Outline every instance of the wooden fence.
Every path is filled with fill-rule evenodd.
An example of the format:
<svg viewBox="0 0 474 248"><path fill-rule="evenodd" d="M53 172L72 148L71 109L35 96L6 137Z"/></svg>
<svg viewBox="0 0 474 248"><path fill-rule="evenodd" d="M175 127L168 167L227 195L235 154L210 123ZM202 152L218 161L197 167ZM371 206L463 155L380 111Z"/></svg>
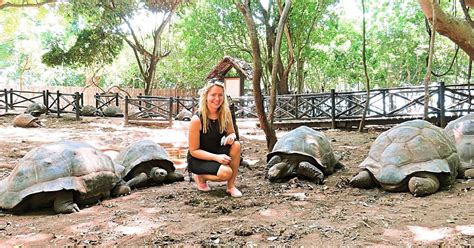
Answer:
<svg viewBox="0 0 474 248"><path fill-rule="evenodd" d="M96 95L109 95L118 94L122 101L128 93L130 97L136 97L143 94L143 89L129 88L124 88L120 89L115 87L106 92L95 86L91 87L78 87L56 86L48 86L44 87L34 86L29 86L26 90L18 87L14 87L7 90L12 90L16 92L41 92L47 90L51 92L56 92L58 91L64 94L74 94L78 92L83 95L82 100L84 105L96 105ZM197 90L191 90L172 88L167 89L152 89L151 95L155 96L172 97L191 97L197 95ZM21 93L28 98L32 96L26 93ZM3 99L0 99L0 109L3 105ZM0 93L0 97L3 95Z"/></svg>
<svg viewBox="0 0 474 248"><path fill-rule="evenodd" d="M332 122L350 119L361 119L367 97L366 92L362 91L336 93L333 89L330 93L280 96L277 102L275 117L276 121L293 120L312 120L331 119ZM378 120L390 119L394 120L401 119L417 119L423 117L424 107L424 86L417 87L406 87L386 89L376 89L370 91L369 100L369 108L367 112L367 118ZM429 87L429 91L430 99L428 109L428 114L430 118L436 119L437 124L441 126L446 126L446 118L452 119L473 112L473 89L468 85L452 85L446 86L443 82L438 85ZM246 107L249 109L246 113L253 111L253 107ZM265 99L264 103L268 103L270 99ZM252 104L246 103L247 105L252 106Z"/></svg>
<svg viewBox="0 0 474 248"><path fill-rule="evenodd" d="M346 122L350 120L360 120L367 97L366 92L362 91L348 92L336 92L332 90L327 93L283 95L278 96L275 114L275 122L293 122L304 123L321 121L330 122L333 128L338 127L337 122ZM193 112L197 109L198 101L197 97L165 96L143 96L139 94L133 97L123 96L118 93L112 94L94 94L94 103L88 103L95 106L99 109L111 105L120 106L126 114L125 119L139 119L144 118L171 121L183 108ZM424 87L418 87L405 87L386 89L375 89L370 91L367 118L376 122L384 123L391 121L422 118L424 108ZM472 112L472 105L473 91L470 85L453 85L445 86L443 82L429 87L430 100L429 105L429 117L440 126L444 126L447 121ZM46 106L54 112L75 112L87 103L86 98L84 93L52 93L48 90L40 92L5 90L0 95L0 107L4 107L6 112L10 108L25 108L31 102L44 100ZM254 98L246 96L232 99L232 103L235 107L235 114L237 118L257 118ZM269 97L264 97L264 105L268 113Z"/></svg>

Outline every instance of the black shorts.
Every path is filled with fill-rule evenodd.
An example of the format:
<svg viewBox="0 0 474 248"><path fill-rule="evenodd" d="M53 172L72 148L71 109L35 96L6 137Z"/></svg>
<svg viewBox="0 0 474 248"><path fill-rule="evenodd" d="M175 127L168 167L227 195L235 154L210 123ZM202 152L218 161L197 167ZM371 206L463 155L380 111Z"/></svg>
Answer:
<svg viewBox="0 0 474 248"><path fill-rule="evenodd" d="M189 151L188 150L187 158L188 168L187 166L188 170L194 174L200 175L202 174L217 175L219 169L221 165L221 164L215 161L208 161L199 159L192 157ZM225 154L229 155L230 151L230 146L228 145L220 148L218 152L215 153L218 154Z"/></svg>

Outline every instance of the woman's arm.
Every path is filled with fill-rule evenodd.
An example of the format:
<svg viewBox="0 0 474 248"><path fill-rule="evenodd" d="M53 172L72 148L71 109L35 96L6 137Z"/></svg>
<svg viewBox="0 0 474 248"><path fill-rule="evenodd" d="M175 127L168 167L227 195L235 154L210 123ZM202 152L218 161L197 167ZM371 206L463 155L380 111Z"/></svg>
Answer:
<svg viewBox="0 0 474 248"><path fill-rule="evenodd" d="M208 152L204 150L200 149L200 138L201 122L198 116L196 115L192 117L189 130L189 138L188 136L189 142L189 149L191 156L198 159L210 161L215 161L222 164L226 165L230 163L230 157L224 154L216 154Z"/></svg>
<svg viewBox="0 0 474 248"><path fill-rule="evenodd" d="M232 118L230 118L226 126L226 133L227 135L224 142L224 145L232 145L236 139L235 130L233 125Z"/></svg>

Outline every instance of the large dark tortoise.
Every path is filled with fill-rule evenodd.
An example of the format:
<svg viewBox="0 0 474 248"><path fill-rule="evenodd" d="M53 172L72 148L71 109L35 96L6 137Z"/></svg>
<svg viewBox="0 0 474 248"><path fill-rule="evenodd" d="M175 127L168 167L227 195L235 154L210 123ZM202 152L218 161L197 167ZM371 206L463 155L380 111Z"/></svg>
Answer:
<svg viewBox="0 0 474 248"><path fill-rule="evenodd" d="M79 207L94 203L101 199L109 197L113 190L119 194L125 194L130 192L130 188L126 186L119 186L120 179L113 162L110 158L99 150L86 143L71 141L62 141L40 146L29 151L18 163L9 176L0 182L0 208L16 212L23 212L30 209L45 208L52 207L56 213L70 213L80 211Z"/></svg>
<svg viewBox="0 0 474 248"><path fill-rule="evenodd" d="M449 124L445 127L445 131L450 139L455 143L460 160L460 166L458 170L458 177L463 178L474 178L474 114L469 114L448 123Z"/></svg>
<svg viewBox="0 0 474 248"><path fill-rule="evenodd" d="M273 149L267 156L267 178L271 181L281 181L295 176L309 180L316 183L322 183L325 176L332 174L336 168L341 166L335 156L330 143L324 134L306 126L301 126L287 133L278 140Z"/></svg>
<svg viewBox="0 0 474 248"><path fill-rule="evenodd" d="M354 187L363 188L368 188L380 186L386 191L397 192L409 191L416 196L423 196L435 193L442 187L452 184L455 180L460 161L454 145L441 128L437 127L426 121L420 120L415 120L402 123L379 135L371 147L368 156L359 166L362 170L357 175L352 178L350 182Z"/></svg>
<svg viewBox="0 0 474 248"><path fill-rule="evenodd" d="M184 180L184 176L180 173L176 172L173 162L169 158L166 150L152 140L144 139L132 143L119 153L115 159L116 163L125 167L121 174L123 179L127 185L133 188L136 187L149 186L154 184L169 183Z"/></svg>
<svg viewBox="0 0 474 248"><path fill-rule="evenodd" d="M35 117L39 117L41 114L45 114L47 111L47 107L42 103L38 103L34 102L27 106L25 113L30 114Z"/></svg>

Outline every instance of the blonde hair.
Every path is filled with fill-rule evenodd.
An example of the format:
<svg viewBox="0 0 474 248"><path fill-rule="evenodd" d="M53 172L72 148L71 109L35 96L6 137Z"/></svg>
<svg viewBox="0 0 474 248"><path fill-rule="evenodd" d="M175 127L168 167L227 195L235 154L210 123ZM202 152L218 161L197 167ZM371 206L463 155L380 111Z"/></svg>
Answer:
<svg viewBox="0 0 474 248"><path fill-rule="evenodd" d="M222 104L218 110L218 114L219 132L224 133L227 129L228 123L231 123L231 115L227 98L225 94L225 88L223 83L219 81L213 81L208 83L202 88L199 91L200 98L198 111L201 115L203 133L207 133L209 124L208 119L207 96L210 89L215 86L222 88L224 93L224 99Z"/></svg>

